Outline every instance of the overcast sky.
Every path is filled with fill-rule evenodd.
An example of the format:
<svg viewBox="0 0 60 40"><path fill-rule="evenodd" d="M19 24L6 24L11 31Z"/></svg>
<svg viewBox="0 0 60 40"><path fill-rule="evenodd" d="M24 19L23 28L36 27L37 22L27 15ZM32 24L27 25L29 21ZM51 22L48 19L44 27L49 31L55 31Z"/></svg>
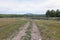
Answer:
<svg viewBox="0 0 60 40"><path fill-rule="evenodd" d="M46 10L50 9L48 10L55 9L53 10L60 9L60 0L0 0L0 13L3 14L1 13L6 14L11 14L9 13L14 14L19 14L28 13L41 14L45 14Z"/></svg>

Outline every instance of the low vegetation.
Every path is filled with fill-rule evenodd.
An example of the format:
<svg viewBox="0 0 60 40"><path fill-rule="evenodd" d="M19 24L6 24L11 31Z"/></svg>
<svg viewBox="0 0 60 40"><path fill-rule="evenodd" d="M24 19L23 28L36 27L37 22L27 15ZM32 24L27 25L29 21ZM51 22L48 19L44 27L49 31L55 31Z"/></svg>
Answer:
<svg viewBox="0 0 60 40"><path fill-rule="evenodd" d="M0 40L5 40L11 36L12 36L12 34L19 30L19 29L23 24L24 26L24 24L26 21L18 19L14 18L16 19L12 18L10 19L8 18L4 19L0 19L0 26L1 24L0 29Z"/></svg>
<svg viewBox="0 0 60 40"><path fill-rule="evenodd" d="M31 22L28 28L27 27L26 35L22 37L22 40L31 40L31 34L32 24Z"/></svg>
<svg viewBox="0 0 60 40"><path fill-rule="evenodd" d="M41 34L42 38L42 40L60 40L60 21L54 20L40 20L35 22L37 23L37 24Z"/></svg>

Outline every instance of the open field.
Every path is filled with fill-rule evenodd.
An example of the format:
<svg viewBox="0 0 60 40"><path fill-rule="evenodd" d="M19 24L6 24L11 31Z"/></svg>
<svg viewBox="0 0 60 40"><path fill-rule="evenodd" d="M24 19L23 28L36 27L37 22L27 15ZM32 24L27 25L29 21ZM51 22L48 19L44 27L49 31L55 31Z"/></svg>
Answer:
<svg viewBox="0 0 60 40"><path fill-rule="evenodd" d="M16 18L0 18L0 40L6 40L4 39L8 38L17 31L19 31L19 28L24 25L26 21L25 20L21 20Z"/></svg>
<svg viewBox="0 0 60 40"><path fill-rule="evenodd" d="M40 31L42 38L42 40L60 40L60 21L58 20L37 20L36 23Z"/></svg>
<svg viewBox="0 0 60 40"><path fill-rule="evenodd" d="M22 18L23 19L19 18L0 18L0 40L40 40L38 39L43 40L60 40L60 21L58 20L38 20L34 21L30 19L26 19ZM21 27L21 31L20 29ZM24 26L24 24L25 24L25 25Z"/></svg>

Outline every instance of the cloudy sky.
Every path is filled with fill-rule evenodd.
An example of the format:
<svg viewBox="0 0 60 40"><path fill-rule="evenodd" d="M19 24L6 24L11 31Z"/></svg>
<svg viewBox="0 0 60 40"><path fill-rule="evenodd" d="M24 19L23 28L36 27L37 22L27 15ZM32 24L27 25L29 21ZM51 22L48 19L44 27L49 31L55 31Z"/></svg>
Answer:
<svg viewBox="0 0 60 40"><path fill-rule="evenodd" d="M14 14L21 14L28 13L41 14L45 14L46 10L50 9L48 10L55 9L53 10L60 9L60 0L0 0L0 14L11 14L9 13Z"/></svg>

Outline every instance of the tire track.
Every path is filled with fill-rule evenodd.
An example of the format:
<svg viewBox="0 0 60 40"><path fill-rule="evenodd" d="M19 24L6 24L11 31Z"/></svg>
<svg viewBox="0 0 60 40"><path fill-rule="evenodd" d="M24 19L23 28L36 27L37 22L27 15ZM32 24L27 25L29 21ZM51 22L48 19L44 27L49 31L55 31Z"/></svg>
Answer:
<svg viewBox="0 0 60 40"><path fill-rule="evenodd" d="M31 40L41 40L40 32L39 32L38 28L34 22L32 24L33 29L32 27L31 36Z"/></svg>
<svg viewBox="0 0 60 40"><path fill-rule="evenodd" d="M28 26L29 28L29 21L28 23L24 25L24 27L20 30L16 36L11 39L14 40L21 40L22 36L26 35L25 31L26 33Z"/></svg>

